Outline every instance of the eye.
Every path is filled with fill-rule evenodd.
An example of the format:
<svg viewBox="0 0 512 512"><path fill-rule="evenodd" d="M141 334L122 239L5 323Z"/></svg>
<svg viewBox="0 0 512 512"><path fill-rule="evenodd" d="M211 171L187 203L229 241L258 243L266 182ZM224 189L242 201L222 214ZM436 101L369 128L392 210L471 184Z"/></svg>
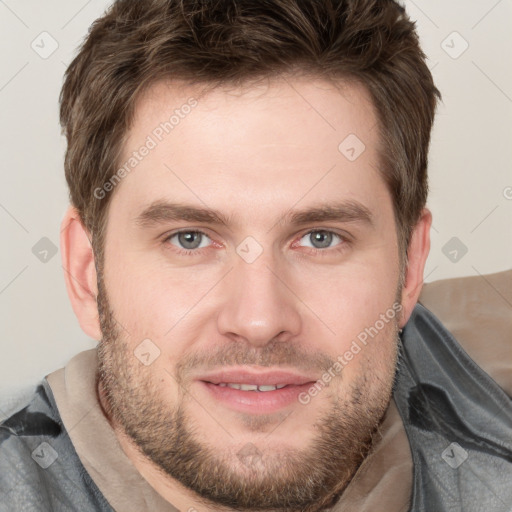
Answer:
<svg viewBox="0 0 512 512"><path fill-rule="evenodd" d="M315 249L326 249L338 245L343 241L342 237L330 231L324 230L318 230L314 231L311 231L302 237L299 242L299 246L301 243L307 247L311 247ZM333 246L333 242L338 242L336 243Z"/></svg>
<svg viewBox="0 0 512 512"><path fill-rule="evenodd" d="M181 231L170 235L167 239L167 241L181 249L188 250L200 249L206 247L211 244L211 239L204 233L200 231Z"/></svg>

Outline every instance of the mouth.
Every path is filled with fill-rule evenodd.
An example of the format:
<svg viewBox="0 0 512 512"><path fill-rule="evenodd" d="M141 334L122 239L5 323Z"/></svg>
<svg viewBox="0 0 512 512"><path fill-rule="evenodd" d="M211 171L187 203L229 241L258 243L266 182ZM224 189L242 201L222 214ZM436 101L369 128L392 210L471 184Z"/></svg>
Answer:
<svg viewBox="0 0 512 512"><path fill-rule="evenodd" d="M219 372L207 376L203 376L196 381L208 396L210 400L230 409L236 411L254 414L266 414L279 411L287 407L299 404L298 396L316 382L314 378L289 372L278 371L252 372L245 370L232 370Z"/></svg>
<svg viewBox="0 0 512 512"><path fill-rule="evenodd" d="M217 386L222 387L229 387L233 389L237 389L243 391L254 391L265 392L274 391L278 389L281 389L287 386L287 384L265 385L250 384L230 383L218 383Z"/></svg>

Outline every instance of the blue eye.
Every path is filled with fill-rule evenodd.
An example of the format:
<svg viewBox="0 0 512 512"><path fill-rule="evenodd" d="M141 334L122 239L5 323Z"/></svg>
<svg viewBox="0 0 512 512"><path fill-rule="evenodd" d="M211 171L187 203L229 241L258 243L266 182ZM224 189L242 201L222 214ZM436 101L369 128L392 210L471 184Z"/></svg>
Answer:
<svg viewBox="0 0 512 512"><path fill-rule="evenodd" d="M299 246L312 248L313 252L318 251L319 254L332 254L332 251L326 251L329 249L342 250L346 248L347 244L350 245L350 241L344 237L332 231L320 229L310 231L304 235L296 242L292 245L295 247ZM191 255L195 253L201 253L200 249L206 248L216 244L206 233L196 230L181 230L166 237L165 242L171 244L177 248L177 252L186 255Z"/></svg>
<svg viewBox="0 0 512 512"><path fill-rule="evenodd" d="M330 231L324 230L318 230L314 231L311 231L302 237L300 240L305 242L305 246L314 248L315 249L325 249L333 247L333 242L339 242L334 245L337 245L344 240L340 236Z"/></svg>
<svg viewBox="0 0 512 512"><path fill-rule="evenodd" d="M210 244L211 240L205 233L198 231L182 231L174 234L170 236L167 240L174 245L181 249L189 250L200 249L206 247Z"/></svg>

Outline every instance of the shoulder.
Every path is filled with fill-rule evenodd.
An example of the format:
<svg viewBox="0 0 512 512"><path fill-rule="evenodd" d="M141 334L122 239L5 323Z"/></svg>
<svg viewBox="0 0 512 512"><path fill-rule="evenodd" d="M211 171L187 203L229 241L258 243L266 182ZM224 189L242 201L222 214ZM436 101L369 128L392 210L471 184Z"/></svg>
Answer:
<svg viewBox="0 0 512 512"><path fill-rule="evenodd" d="M8 506L13 510L36 510L39 505L44 511L44 499L38 499L36 493L43 490L39 488L46 477L44 470L50 467L58 455L52 447L53 441L60 434L62 430L52 409L47 392L44 386L40 384L33 395L27 403L19 404L17 411L1 422L0 427L0 487L3 497L3 506Z"/></svg>
<svg viewBox="0 0 512 512"><path fill-rule="evenodd" d="M510 396L512 396L512 270L492 274L448 279L425 284L418 301L436 316L473 360Z"/></svg>
<svg viewBox="0 0 512 512"><path fill-rule="evenodd" d="M87 510L112 511L82 466L61 420L48 383L43 381L28 401L19 405L16 411L0 423L0 493L2 497L0 511L58 511Z"/></svg>

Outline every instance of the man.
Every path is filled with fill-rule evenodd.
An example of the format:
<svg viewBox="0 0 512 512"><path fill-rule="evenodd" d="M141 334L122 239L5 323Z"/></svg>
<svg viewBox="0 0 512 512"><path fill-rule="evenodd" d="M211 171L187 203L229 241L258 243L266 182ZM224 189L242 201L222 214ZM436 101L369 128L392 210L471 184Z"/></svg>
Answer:
<svg viewBox="0 0 512 512"><path fill-rule="evenodd" d="M65 166L72 204L63 221L61 244L68 294L83 331L100 342L98 349L77 355L64 369L47 376L28 405L2 423L2 510L200 510L362 510L364 503L352 501L389 418L400 413L408 434L414 466L407 479L387 490L407 497L397 510L491 510L497 499L510 500L511 452L501 438L509 433L510 406L490 379L476 390L486 375L469 360L433 315L417 305L429 244L430 212L426 208L428 143L438 95L411 24L402 7L392 0L223 0L118 0L94 26L67 72L61 96L61 119L68 141ZM492 496L475 502L479 474L466 497L459 477L437 451L448 439L479 460L479 471L494 475Z"/></svg>

